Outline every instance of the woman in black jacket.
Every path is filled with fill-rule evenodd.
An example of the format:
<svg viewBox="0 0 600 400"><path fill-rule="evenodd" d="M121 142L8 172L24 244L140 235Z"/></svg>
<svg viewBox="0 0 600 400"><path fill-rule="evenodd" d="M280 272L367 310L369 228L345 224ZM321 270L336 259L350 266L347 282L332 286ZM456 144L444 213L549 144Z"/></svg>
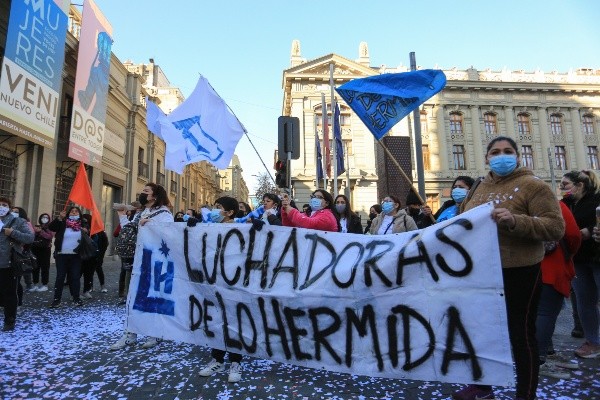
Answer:
<svg viewBox="0 0 600 400"><path fill-rule="evenodd" d="M91 238L95 244L97 249L96 256L86 261L82 261L82 274L84 279L83 288L83 297L90 299L92 298L91 293L93 289L93 280L94 274L96 271L101 287L101 292L106 293L104 273L102 268L104 256L108 246L108 238L104 230L91 235ZM86 222L87 225L91 226L92 220L92 216L89 214L83 214L83 218Z"/></svg>
<svg viewBox="0 0 600 400"><path fill-rule="evenodd" d="M338 232L362 234L363 232L360 217L351 210L349 199L344 195L340 194L335 198L334 205L335 203L334 214L338 223Z"/></svg>
<svg viewBox="0 0 600 400"><path fill-rule="evenodd" d="M83 234L88 234L89 228L85 220L81 218L82 214L79 207L73 206L67 211L61 211L58 217L50 223L49 228L51 231L56 232L55 239L55 251L54 255L56 262L57 273L55 283L53 303L52 301L50 308L55 308L59 306L61 302L65 276L69 276L69 289L75 305L79 307L83 305L80 295L81 258L75 251Z"/></svg>

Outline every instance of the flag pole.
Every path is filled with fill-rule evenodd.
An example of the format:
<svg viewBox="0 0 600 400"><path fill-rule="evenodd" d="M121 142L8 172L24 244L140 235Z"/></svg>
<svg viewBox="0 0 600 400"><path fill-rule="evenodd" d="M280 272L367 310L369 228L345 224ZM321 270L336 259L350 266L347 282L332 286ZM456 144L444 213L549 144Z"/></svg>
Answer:
<svg viewBox="0 0 600 400"><path fill-rule="evenodd" d="M329 79L331 94L331 102L332 124L333 141L332 152L333 164L332 168L333 180L333 198L335 199L338 194L338 185L337 162L337 142L335 136L335 103L336 103L334 91L334 78L333 80L334 67L333 63L329 63L329 69L330 75Z"/></svg>
<svg viewBox="0 0 600 400"><path fill-rule="evenodd" d="M350 202L350 194L351 196L350 189L350 174L349 170L350 170L349 162L349 158L348 145L345 146L346 164L346 195ZM341 129L341 114L340 116L340 131ZM342 145L344 145L343 141L342 140Z"/></svg>
<svg viewBox="0 0 600 400"><path fill-rule="evenodd" d="M401 174L411 188L411 189L417 196L421 204L426 205L425 201L423 199L419 193L415 188L410 179L395 158L388 148L379 140L377 140L388 156L398 168ZM434 224L436 222L432 214L429 215Z"/></svg>
<svg viewBox="0 0 600 400"><path fill-rule="evenodd" d="M243 129L245 135L249 141L255 152L259 158L263 166L267 172L272 181L275 186L277 186L276 182L272 175L270 170L267 168L265 163L261 156L254 145L248 134L248 132L235 113L231 108L222 98L210 83L207 79L206 82L212 89L215 93L223 102L227 107ZM201 76L203 74L198 74Z"/></svg>
<svg viewBox="0 0 600 400"><path fill-rule="evenodd" d="M324 93L321 93L322 107L322 126L323 142L322 155L324 152L325 156L324 158L325 160L323 167L323 178L324 190L327 190L327 182L328 170L327 166L328 160L328 151L327 151L329 144L328 142L329 138L325 134L326 124L328 123L327 118L327 106L325 101L325 97Z"/></svg>
<svg viewBox="0 0 600 400"><path fill-rule="evenodd" d="M425 188L424 168L423 159L423 153L420 118L420 109L418 106L413 112L414 126L415 152L417 175L419 198L420 196L422 204L427 204L422 201L422 197L426 197ZM410 67L411 71L416 71L416 63L415 52L410 52L409 56L410 58Z"/></svg>

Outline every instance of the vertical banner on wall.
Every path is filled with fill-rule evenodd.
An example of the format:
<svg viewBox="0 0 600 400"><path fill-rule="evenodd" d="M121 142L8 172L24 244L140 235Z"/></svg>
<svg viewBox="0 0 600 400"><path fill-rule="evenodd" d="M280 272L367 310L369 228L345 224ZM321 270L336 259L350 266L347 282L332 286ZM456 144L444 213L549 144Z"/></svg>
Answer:
<svg viewBox="0 0 600 400"><path fill-rule="evenodd" d="M53 148L60 103L59 95L61 88L66 34L68 22L67 16L55 1L12 0L6 45L0 80L0 129L24 138L34 143Z"/></svg>
<svg viewBox="0 0 600 400"><path fill-rule="evenodd" d="M81 32L79 44L78 57L74 95L74 100L68 156L94 167L100 167L102 159L110 66L110 62L112 42L112 27L92 0L84 0Z"/></svg>

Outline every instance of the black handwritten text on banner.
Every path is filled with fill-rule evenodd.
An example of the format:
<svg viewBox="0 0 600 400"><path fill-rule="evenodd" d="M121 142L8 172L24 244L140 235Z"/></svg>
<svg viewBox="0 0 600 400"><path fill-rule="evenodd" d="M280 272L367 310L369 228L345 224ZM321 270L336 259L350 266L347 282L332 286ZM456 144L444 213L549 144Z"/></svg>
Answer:
<svg viewBox="0 0 600 400"><path fill-rule="evenodd" d="M134 332L202 345L293 364L354 374L394 378L511 386L514 378L508 334L496 227L490 217L491 206L485 205L456 218L420 231L395 235L375 236L332 233L284 227L266 227L258 233L248 224L199 225L191 229L180 223L145 226L140 229L128 304L127 329Z"/></svg>

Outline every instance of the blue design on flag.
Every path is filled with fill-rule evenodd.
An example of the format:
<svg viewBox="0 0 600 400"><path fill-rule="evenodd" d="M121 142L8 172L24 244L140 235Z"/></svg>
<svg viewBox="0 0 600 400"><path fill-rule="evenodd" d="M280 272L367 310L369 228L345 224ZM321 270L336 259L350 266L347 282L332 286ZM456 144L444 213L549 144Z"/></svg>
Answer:
<svg viewBox="0 0 600 400"><path fill-rule="evenodd" d="M150 297L149 293L151 285L152 276L151 261L153 251L145 248L143 250L141 269L139 282L133 306L133 309L144 312L174 316L175 312L175 301L160 297ZM174 265L172 261L167 262L167 273L161 274L162 268L164 263L156 260L154 268L154 290L160 293L160 283L164 281L164 293L171 294L172 290L174 275Z"/></svg>
<svg viewBox="0 0 600 400"><path fill-rule="evenodd" d="M170 170L182 174L186 165L205 160L210 162L219 169L226 169L231 161L238 142L246 131L224 101L214 90L205 78L201 76L192 94L187 99L168 115L164 114L157 106L148 101L147 126L149 130L164 140L166 146L165 167Z"/></svg>
<svg viewBox="0 0 600 400"><path fill-rule="evenodd" d="M324 178L321 147L320 144L320 140L317 132L315 132L315 141L317 156L317 180L316 185L317 189L319 186L319 182L323 180Z"/></svg>
<svg viewBox="0 0 600 400"><path fill-rule="evenodd" d="M345 172L344 161L344 151L342 139L341 135L340 116L340 111L339 106L336 102L334 113L333 125L334 137L336 148L336 155L337 171L336 176L338 176Z"/></svg>
<svg viewBox="0 0 600 400"><path fill-rule="evenodd" d="M183 138L190 141L193 147L192 151L187 145L185 152L187 161L192 160L200 154L204 156L209 161L216 161L220 159L223 153L223 152L219 147L219 143L203 129L200 122L201 118L200 116L194 116L194 117L172 122L173 126L177 129L180 130ZM194 135L193 130L197 132L196 125L199 130L201 135L200 138Z"/></svg>
<svg viewBox="0 0 600 400"><path fill-rule="evenodd" d="M378 140L386 134L394 125L428 99L440 91L446 85L446 78L442 70L424 70L412 71L404 73L385 74L353 80L335 89L362 121L375 137Z"/></svg>

